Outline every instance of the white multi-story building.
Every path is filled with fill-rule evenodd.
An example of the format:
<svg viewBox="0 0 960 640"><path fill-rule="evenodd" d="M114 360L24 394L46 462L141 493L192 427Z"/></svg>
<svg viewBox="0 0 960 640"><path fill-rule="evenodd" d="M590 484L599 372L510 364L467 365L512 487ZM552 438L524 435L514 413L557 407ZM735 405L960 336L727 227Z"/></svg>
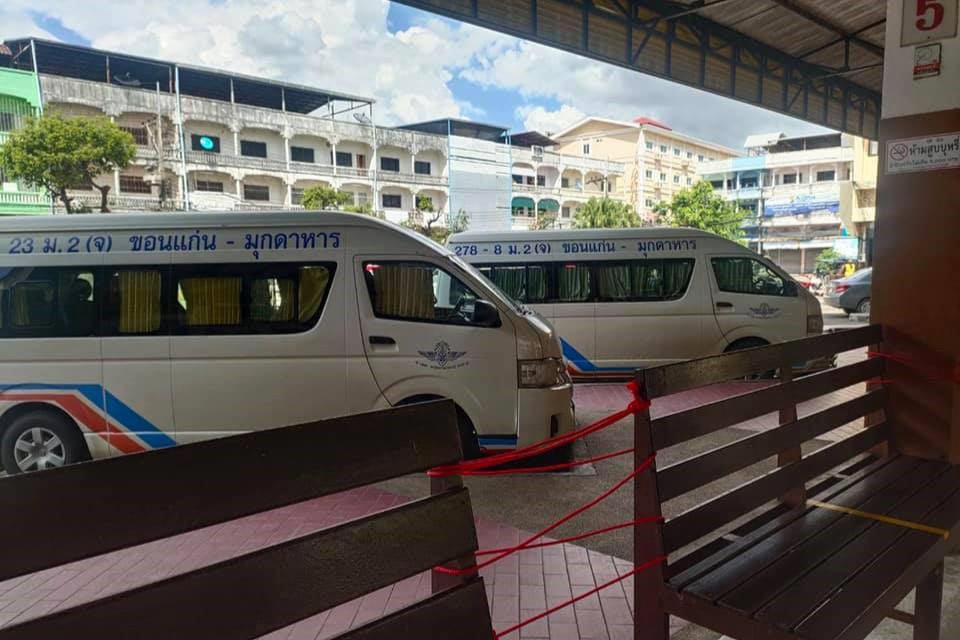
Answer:
<svg viewBox="0 0 960 640"><path fill-rule="evenodd" d="M251 209L299 207L304 189L323 184L351 194L354 206L366 205L393 222L421 221L429 215L420 210L424 204L441 215L435 223L444 224L447 214L464 210L473 228L500 229L531 226L546 213L567 225L580 204L623 175L623 164L544 151L543 146L553 142L534 132L511 137L505 128L459 120L440 120L402 127L374 126L373 100L299 85L47 41L24 39L7 41L14 69L36 71L42 104L46 112L74 116L107 116L132 135L138 147L133 165L93 181L99 185L110 185L109 204L113 209ZM93 210L100 205L100 192L80 184L70 195ZM37 193L28 195L49 207L49 197Z"/></svg>

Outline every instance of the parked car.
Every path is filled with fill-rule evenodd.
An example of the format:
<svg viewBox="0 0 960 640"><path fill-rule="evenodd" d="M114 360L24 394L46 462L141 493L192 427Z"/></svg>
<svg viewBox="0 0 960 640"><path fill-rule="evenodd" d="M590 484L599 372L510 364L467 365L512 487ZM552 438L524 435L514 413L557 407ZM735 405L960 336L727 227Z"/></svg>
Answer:
<svg viewBox="0 0 960 640"><path fill-rule="evenodd" d="M866 268L858 271L849 277L833 281L828 288L824 301L829 305L843 310L847 313L870 313L872 268Z"/></svg>

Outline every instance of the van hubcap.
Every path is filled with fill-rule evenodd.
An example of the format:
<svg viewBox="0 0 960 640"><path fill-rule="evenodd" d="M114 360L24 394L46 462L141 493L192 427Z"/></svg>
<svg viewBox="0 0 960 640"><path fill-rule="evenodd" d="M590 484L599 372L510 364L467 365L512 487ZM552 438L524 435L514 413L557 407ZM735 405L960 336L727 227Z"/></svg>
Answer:
<svg viewBox="0 0 960 640"><path fill-rule="evenodd" d="M41 427L34 427L23 432L17 439L14 446L15 459L18 467L21 471L31 471L63 466L66 461L66 454L63 442L55 433L48 429Z"/></svg>

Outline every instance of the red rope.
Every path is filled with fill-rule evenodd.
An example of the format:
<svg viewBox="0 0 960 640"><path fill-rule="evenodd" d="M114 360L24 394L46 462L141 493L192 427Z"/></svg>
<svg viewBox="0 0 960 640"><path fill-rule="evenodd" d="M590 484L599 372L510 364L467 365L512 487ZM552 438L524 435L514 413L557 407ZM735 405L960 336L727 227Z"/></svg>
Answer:
<svg viewBox="0 0 960 640"><path fill-rule="evenodd" d="M614 493L626 484L637 475L648 469L655 462L655 454L649 457L615 485L587 503L564 516L564 517L535 534L516 546L504 550L488 560L466 568L451 568L439 566L433 569L438 572L446 575L459 576L470 575L507 557L512 554L527 548L536 541L570 520L588 510Z"/></svg>
<svg viewBox="0 0 960 640"><path fill-rule="evenodd" d="M660 556L641 565L636 567L631 571L624 575L609 581L593 589L555 606L545 611L519 623L509 628L498 632L494 631L494 639L497 640L503 637L575 603L599 592L613 585L621 582L641 572L668 561L665 556ZM635 606L640 606L641 603L635 603Z"/></svg>
<svg viewBox="0 0 960 640"><path fill-rule="evenodd" d="M568 469L633 453L634 449L630 448L614 452L600 455L590 458L579 460L536 467L524 467L512 469L501 469L472 471L468 470L462 472L460 475L467 476L498 476L528 473L550 472Z"/></svg>
<svg viewBox="0 0 960 640"><path fill-rule="evenodd" d="M427 475L431 477L445 477L457 475L477 475L477 471L489 470L494 467L541 455L606 428L635 413L648 409L651 403L640 397L636 383L632 380L626 387L631 391L633 398L627 407L588 426L576 431L512 451L473 460L465 461L458 464L438 467L428 470Z"/></svg>
<svg viewBox="0 0 960 640"><path fill-rule="evenodd" d="M634 520L613 525L581 534L556 540L528 545L523 551L539 548L543 548L568 543L579 541L587 538L622 529L644 524L659 523L664 521L663 516L653 516ZM479 556L491 555L501 553L509 550L511 548L494 549L477 551L474 555Z"/></svg>

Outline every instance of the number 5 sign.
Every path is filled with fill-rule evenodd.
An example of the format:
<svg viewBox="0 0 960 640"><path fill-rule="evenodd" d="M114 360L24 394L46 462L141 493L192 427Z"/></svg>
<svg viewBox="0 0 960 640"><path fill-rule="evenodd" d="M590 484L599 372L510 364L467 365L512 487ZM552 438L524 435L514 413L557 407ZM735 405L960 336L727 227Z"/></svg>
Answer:
<svg viewBox="0 0 960 640"><path fill-rule="evenodd" d="M958 0L903 0L903 15L901 35L901 46L904 46L955 37L958 29Z"/></svg>

